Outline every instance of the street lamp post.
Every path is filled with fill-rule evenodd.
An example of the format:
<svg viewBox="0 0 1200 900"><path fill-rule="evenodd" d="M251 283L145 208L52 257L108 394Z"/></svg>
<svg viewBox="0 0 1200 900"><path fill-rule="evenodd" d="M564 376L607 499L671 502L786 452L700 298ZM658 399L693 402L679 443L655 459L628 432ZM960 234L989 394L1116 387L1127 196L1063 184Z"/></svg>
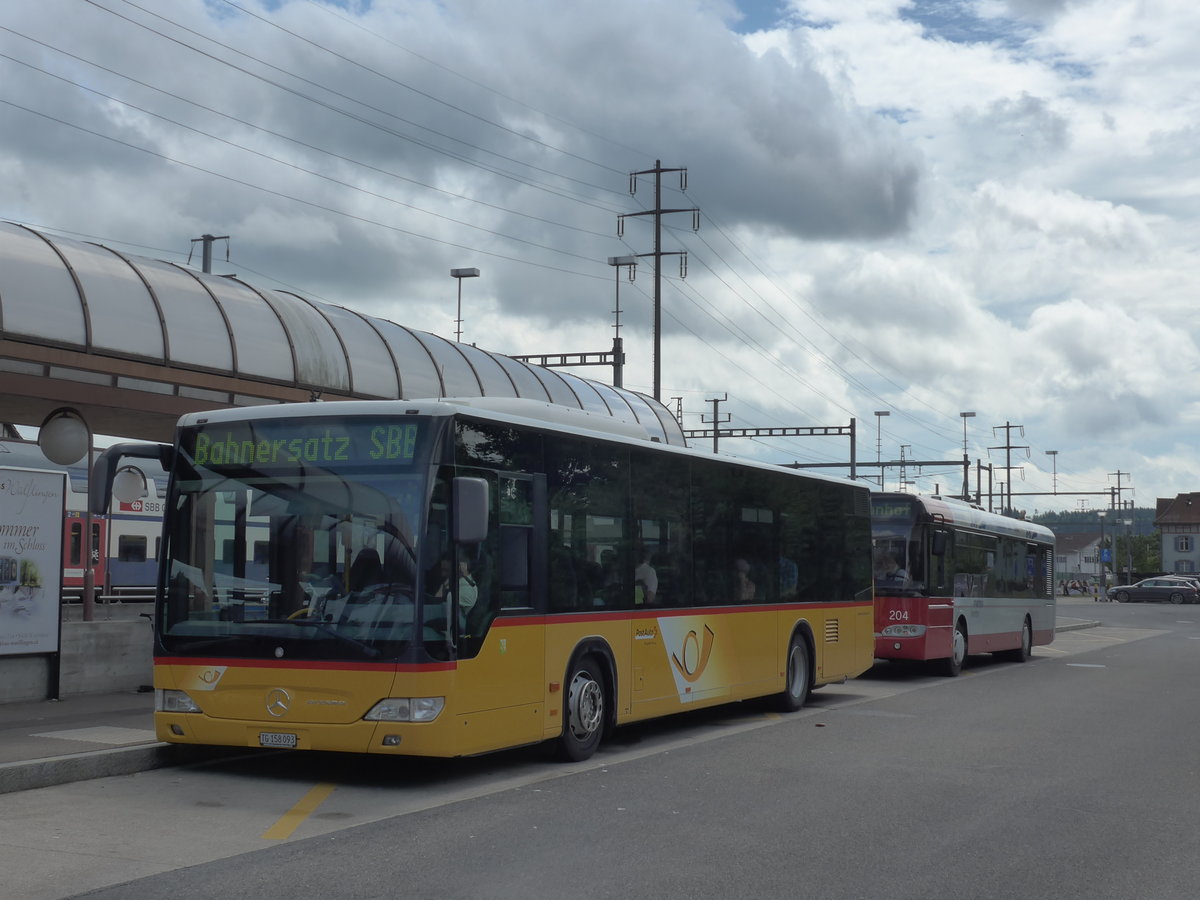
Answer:
<svg viewBox="0 0 1200 900"><path fill-rule="evenodd" d="M879 464L879 481L881 491L884 487L884 472L881 461L881 421L883 417L890 416L890 411L884 410L878 410L873 413L877 418L877 464Z"/></svg>
<svg viewBox="0 0 1200 900"><path fill-rule="evenodd" d="M451 276L456 279L458 284L457 295L458 295L456 323L456 341L461 343L462 327L461 303L462 293L462 278L479 277L481 271L477 268L455 268L450 270Z"/></svg>
<svg viewBox="0 0 1200 900"><path fill-rule="evenodd" d="M90 502L93 434L90 425L81 413L75 409L64 407L55 410L47 415L39 429L38 446L50 461L65 466L84 460L87 477L89 497L85 507L81 552L81 560L83 571L83 593L81 599L82 617L84 621L93 621L95 605L95 574L93 554L97 549L92 538L93 523Z"/></svg>
<svg viewBox="0 0 1200 900"><path fill-rule="evenodd" d="M1100 541L1097 556L1099 572L1099 591L1096 599L1099 600L1105 599L1106 593L1106 579L1104 567L1104 520L1107 513L1103 510L1097 512L1100 526Z"/></svg>
<svg viewBox="0 0 1200 900"><path fill-rule="evenodd" d="M1127 558L1126 581L1127 585L1133 583L1132 556L1132 531L1133 519L1127 518L1122 521L1126 528L1126 539Z"/></svg>
<svg viewBox="0 0 1200 900"><path fill-rule="evenodd" d="M977 416L974 411L964 411L959 413L963 423L963 482L962 497L964 501L970 501L969 490L969 462L967 432L967 419Z"/></svg>
<svg viewBox="0 0 1200 900"><path fill-rule="evenodd" d="M631 255L627 256L608 256L608 264L614 268L615 278L615 333L613 347L613 384L617 387L623 387L623 365L624 359L622 338L620 336L620 306L619 295L620 271L622 267L627 267L629 280L634 281L638 257Z"/></svg>

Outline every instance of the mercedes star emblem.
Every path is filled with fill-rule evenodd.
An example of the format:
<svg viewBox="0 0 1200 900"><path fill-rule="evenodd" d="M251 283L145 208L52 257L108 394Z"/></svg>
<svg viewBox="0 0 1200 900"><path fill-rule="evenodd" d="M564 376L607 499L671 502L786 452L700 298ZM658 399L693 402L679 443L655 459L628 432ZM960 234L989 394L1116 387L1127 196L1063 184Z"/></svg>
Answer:
<svg viewBox="0 0 1200 900"><path fill-rule="evenodd" d="M288 692L283 689L274 689L268 693L266 700L266 708L268 713L274 717L282 717L288 712L291 702L291 698Z"/></svg>

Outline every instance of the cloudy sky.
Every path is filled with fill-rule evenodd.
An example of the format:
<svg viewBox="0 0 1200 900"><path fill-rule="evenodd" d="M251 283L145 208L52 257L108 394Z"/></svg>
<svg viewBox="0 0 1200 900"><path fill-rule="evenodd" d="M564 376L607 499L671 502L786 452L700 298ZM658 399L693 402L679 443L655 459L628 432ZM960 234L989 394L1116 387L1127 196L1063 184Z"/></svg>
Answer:
<svg viewBox="0 0 1200 900"><path fill-rule="evenodd" d="M0 5L0 218L155 258L186 262L194 237L225 234L214 269L453 337L456 295L450 267L479 267L482 276L463 283L463 339L510 354L598 351L611 347L617 274L606 258L654 251L653 219L655 179L638 171L687 168L662 175L662 207L682 211L662 217L662 399L680 398L687 428L705 428L715 399L733 427L858 425L858 459L961 460L964 444L1016 493L1060 490L1060 496L1013 497L1027 510L1102 508L1119 479L1122 499L1142 506L1200 487L1196 463L1198 358L1193 310L1200 248L1197 153L1200 122L1200 5L1182 0L605 0L271 0L8 0ZM619 281L629 388L652 393L653 257L641 257L634 282ZM725 439L722 450L777 462L846 460L845 438ZM905 467L913 491L960 490L962 467Z"/></svg>

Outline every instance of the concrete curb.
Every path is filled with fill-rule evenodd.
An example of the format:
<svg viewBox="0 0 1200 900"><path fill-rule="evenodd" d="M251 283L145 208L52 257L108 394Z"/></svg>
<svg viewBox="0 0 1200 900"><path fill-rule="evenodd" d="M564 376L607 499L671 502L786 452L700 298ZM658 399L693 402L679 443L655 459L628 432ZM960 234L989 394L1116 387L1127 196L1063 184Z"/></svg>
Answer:
<svg viewBox="0 0 1200 900"><path fill-rule="evenodd" d="M0 764L0 795L21 791L112 776L128 775L160 768L200 764L246 753L245 748L213 747L157 743L152 743Z"/></svg>
<svg viewBox="0 0 1200 900"><path fill-rule="evenodd" d="M1097 620L1076 620L1061 624L1056 624L1055 631L1057 633L1087 629L1100 626L1101 622Z"/></svg>
<svg viewBox="0 0 1200 900"><path fill-rule="evenodd" d="M0 794L27 790L73 782L116 775L124 775L176 764L179 760L174 747L164 743L150 744L85 752L41 759L0 764Z"/></svg>

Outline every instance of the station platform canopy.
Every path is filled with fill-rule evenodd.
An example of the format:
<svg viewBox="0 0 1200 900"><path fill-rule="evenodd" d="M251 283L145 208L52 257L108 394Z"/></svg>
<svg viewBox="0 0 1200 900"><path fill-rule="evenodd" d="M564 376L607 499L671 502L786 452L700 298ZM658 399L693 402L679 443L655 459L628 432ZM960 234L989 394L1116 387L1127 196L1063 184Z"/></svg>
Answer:
<svg viewBox="0 0 1200 900"><path fill-rule="evenodd" d="M471 397L523 397L600 414L643 426L650 438L680 446L686 442L679 424L667 407L647 396L559 370L534 365L291 292L258 288L237 277L205 274L177 264L126 254L99 244L49 235L20 224L0 222L0 423L38 426L52 410L65 405L79 410L95 433L145 440L169 441L175 421L185 412L291 401Z"/></svg>

